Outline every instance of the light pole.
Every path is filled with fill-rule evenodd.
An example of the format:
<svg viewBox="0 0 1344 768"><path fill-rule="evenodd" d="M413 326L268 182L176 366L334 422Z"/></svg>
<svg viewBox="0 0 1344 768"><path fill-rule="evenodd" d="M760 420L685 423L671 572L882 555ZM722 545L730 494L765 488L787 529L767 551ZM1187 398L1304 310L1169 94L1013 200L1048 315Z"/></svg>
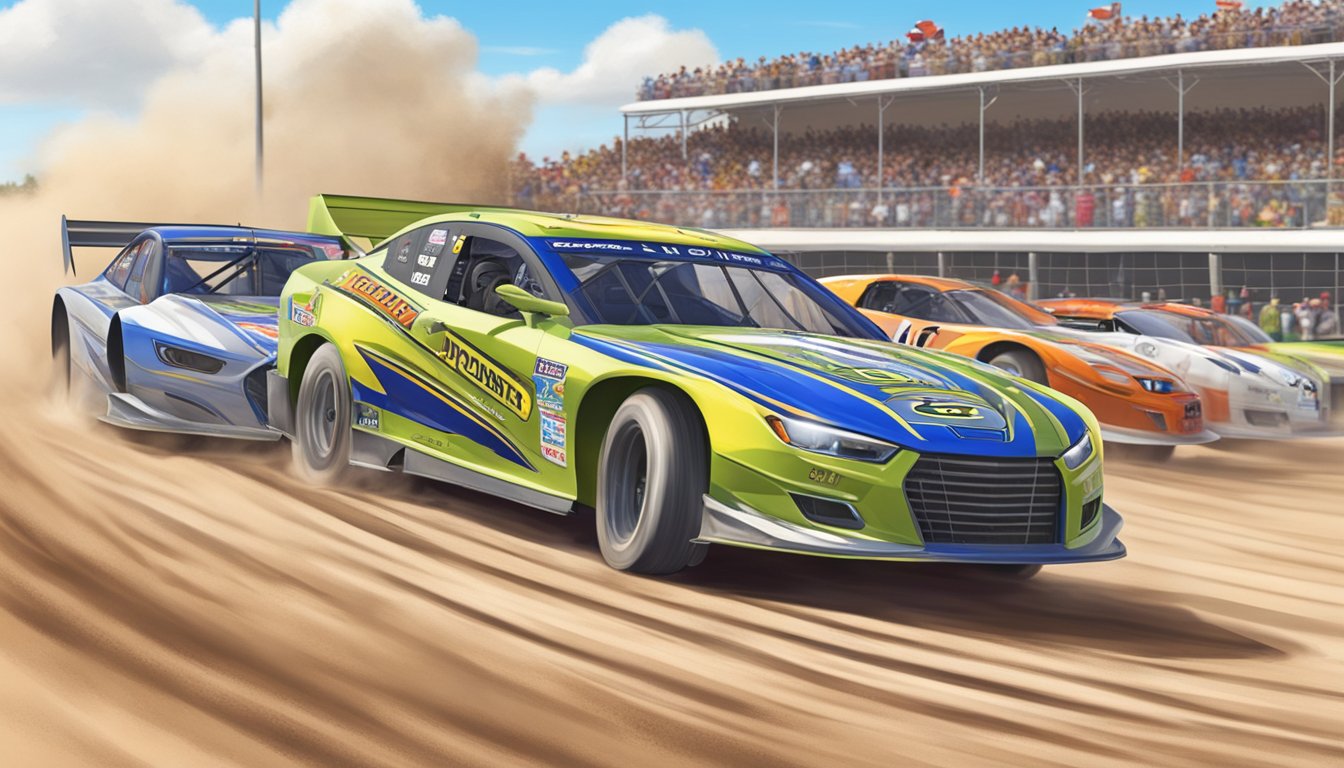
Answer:
<svg viewBox="0 0 1344 768"><path fill-rule="evenodd" d="M264 149L263 126L262 56L261 41L261 18L260 14L261 0L254 0L254 42L255 64L255 183L258 196L260 196L263 188Z"/></svg>

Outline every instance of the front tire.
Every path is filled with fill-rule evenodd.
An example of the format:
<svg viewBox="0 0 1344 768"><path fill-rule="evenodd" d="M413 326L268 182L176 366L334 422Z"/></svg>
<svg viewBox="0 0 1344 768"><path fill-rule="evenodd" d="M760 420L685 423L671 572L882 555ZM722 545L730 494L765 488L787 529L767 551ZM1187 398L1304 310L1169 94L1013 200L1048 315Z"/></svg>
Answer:
<svg viewBox="0 0 1344 768"><path fill-rule="evenodd" d="M606 562L614 568L647 574L669 574L702 560L707 545L691 543L699 532L708 480L706 449L699 413L682 395L650 386L631 395L616 412L602 444L598 473L596 524L600 549Z"/></svg>
<svg viewBox="0 0 1344 768"><path fill-rule="evenodd" d="M317 484L330 485L338 482L349 473L352 402L349 385L339 352L334 345L326 344L317 350L310 359L301 380L294 418L295 434L292 446L294 462L301 475Z"/></svg>
<svg viewBox="0 0 1344 768"><path fill-rule="evenodd" d="M1014 375L1042 385L1048 385L1048 380L1044 366L1039 358L1031 352L1023 349L1015 349L1000 353L987 361L991 365L1002 369Z"/></svg>

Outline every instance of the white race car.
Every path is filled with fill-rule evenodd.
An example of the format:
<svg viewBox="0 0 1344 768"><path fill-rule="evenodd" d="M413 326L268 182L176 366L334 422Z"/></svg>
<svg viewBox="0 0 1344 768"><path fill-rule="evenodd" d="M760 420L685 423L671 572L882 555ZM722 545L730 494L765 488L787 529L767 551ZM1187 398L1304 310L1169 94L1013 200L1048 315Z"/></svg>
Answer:
<svg viewBox="0 0 1344 768"><path fill-rule="evenodd" d="M1201 396L1207 427L1224 438L1271 439L1335 434L1331 427L1329 376L1310 361L1284 353L1248 350L1227 340L1255 327L1243 319L1183 305L1142 305L1095 299L1044 300L1039 304L1059 320L1059 330L1084 336L1090 340L1132 352L1174 372Z"/></svg>

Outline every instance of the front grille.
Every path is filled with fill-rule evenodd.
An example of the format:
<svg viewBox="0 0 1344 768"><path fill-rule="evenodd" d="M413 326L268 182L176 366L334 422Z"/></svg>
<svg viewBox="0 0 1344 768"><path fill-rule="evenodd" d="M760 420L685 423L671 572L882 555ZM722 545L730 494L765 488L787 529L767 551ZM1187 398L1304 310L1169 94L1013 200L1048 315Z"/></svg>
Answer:
<svg viewBox="0 0 1344 768"><path fill-rule="evenodd" d="M907 500L926 543L953 544L995 544L1008 545L1056 543L1059 539L1062 483L1058 470L1051 459L1001 459L930 455L922 455L905 478L904 488Z"/></svg>

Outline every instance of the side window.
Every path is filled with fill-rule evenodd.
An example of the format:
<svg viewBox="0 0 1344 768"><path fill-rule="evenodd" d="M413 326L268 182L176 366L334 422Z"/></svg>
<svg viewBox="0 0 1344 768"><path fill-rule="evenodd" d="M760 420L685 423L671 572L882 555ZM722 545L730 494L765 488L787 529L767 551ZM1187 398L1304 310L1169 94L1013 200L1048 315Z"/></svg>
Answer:
<svg viewBox="0 0 1344 768"><path fill-rule="evenodd" d="M945 295L933 289L918 285L907 285L897 299L895 313L918 319L939 322L961 323L966 321L957 309Z"/></svg>
<svg viewBox="0 0 1344 768"><path fill-rule="evenodd" d="M479 236L469 236L451 272L444 295L444 300L472 309L504 317L517 317L517 311L494 292L500 285L513 284L539 297L552 298L528 262L515 247L500 240Z"/></svg>
<svg viewBox="0 0 1344 768"><path fill-rule="evenodd" d="M157 242L153 238L143 242L137 251L137 255L124 288L125 292L142 303L146 303L155 297L152 283L157 272L157 259L159 250Z"/></svg>
<svg viewBox="0 0 1344 768"><path fill-rule="evenodd" d="M127 281L130 275L137 254L147 241L143 241L130 245L118 255L104 273L108 280L119 288L124 290Z"/></svg>
<svg viewBox="0 0 1344 768"><path fill-rule="evenodd" d="M897 299L903 284L898 282L891 281L875 282L869 286L861 297L859 303L860 308L890 313L897 313Z"/></svg>
<svg viewBox="0 0 1344 768"><path fill-rule="evenodd" d="M443 297L453 266L462 251L462 242L447 224L436 224L419 228L406 233L389 243L384 263L384 269L395 278L417 291L436 299Z"/></svg>

